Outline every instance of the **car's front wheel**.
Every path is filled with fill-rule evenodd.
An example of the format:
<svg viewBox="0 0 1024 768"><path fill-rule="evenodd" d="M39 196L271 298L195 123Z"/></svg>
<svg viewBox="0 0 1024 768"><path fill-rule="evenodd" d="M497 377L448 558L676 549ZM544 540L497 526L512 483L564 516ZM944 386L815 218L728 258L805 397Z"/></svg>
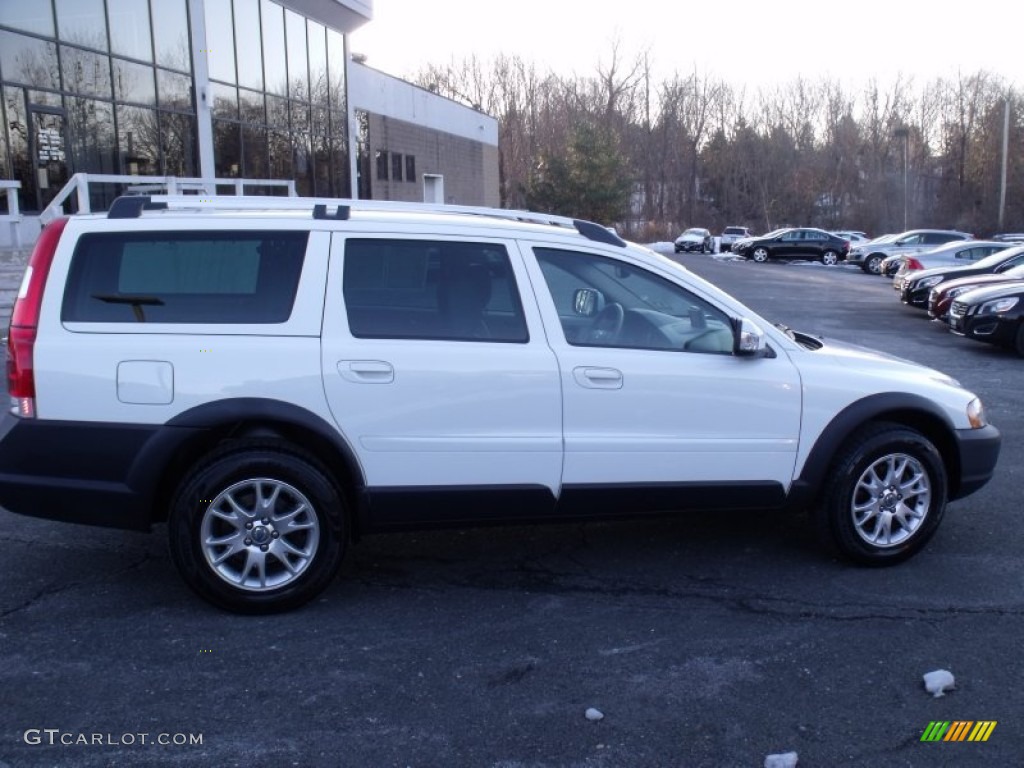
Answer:
<svg viewBox="0 0 1024 768"><path fill-rule="evenodd" d="M1015 349L1018 355L1024 357L1024 318L1019 323L1015 343Z"/></svg>
<svg viewBox="0 0 1024 768"><path fill-rule="evenodd" d="M821 259L823 264L831 266L835 265L839 262L839 257L837 252L832 250L826 250L823 254Z"/></svg>
<svg viewBox="0 0 1024 768"><path fill-rule="evenodd" d="M295 608L319 594L335 577L343 555L345 540L345 512L341 494L317 459L291 445L262 442L242 442L225 447L200 460L179 486L169 514L168 529L172 558L186 583L203 598L224 609L241 613L271 613Z"/></svg>
<svg viewBox="0 0 1024 768"><path fill-rule="evenodd" d="M762 247L758 247L753 250L751 256L755 262L762 263L766 262L769 258L769 254L766 248Z"/></svg>
<svg viewBox="0 0 1024 768"><path fill-rule="evenodd" d="M934 534L942 518L947 500L947 475L941 456L930 440L918 431L892 423L877 423L863 428L852 436L831 467L824 491L821 518L826 539L847 558L864 564L881 565L896 563L909 558L923 547Z"/></svg>

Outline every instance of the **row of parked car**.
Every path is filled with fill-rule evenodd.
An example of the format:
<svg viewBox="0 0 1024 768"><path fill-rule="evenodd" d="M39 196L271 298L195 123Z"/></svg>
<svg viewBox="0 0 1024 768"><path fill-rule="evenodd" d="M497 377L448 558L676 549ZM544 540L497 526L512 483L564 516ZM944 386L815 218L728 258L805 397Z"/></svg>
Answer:
<svg viewBox="0 0 1024 768"><path fill-rule="evenodd" d="M961 336L1009 348L1024 356L1024 233L998 235L988 240L979 240L969 233L956 230L918 229L868 240L864 233L853 231L828 232L817 228L785 228L753 237L745 227L726 227L718 247L761 263L779 257L818 260L830 266L842 260L860 266L865 272L893 277L893 286L905 305L927 311L934 320L947 324L951 331ZM675 242L675 252L696 251L710 253L715 251L714 239L707 229L689 228Z"/></svg>
<svg viewBox="0 0 1024 768"><path fill-rule="evenodd" d="M906 306L926 311L934 321L946 324L952 332L964 337L1009 348L1024 356L1024 242L988 241L967 240L899 259L892 286Z"/></svg>

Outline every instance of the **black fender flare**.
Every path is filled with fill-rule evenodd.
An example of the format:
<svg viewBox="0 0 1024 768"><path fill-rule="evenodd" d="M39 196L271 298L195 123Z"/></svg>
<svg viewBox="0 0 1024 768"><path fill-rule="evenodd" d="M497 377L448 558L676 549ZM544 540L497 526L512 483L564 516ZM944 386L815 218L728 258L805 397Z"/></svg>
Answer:
<svg viewBox="0 0 1024 768"><path fill-rule="evenodd" d="M897 423L918 430L934 443L942 457L946 467L951 495L959 487L960 477L959 457L956 447L956 430L948 416L937 404L925 397L911 393L877 393L851 403L833 417L816 439L790 491L788 502L791 507L805 507L816 502L830 467L836 454L853 433L868 423L882 421Z"/></svg>

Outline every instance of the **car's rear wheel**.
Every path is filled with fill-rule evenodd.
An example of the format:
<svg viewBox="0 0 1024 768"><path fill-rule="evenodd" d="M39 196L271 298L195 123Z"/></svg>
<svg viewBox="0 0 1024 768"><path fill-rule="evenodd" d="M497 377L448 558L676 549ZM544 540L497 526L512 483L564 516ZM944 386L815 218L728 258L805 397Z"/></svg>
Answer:
<svg viewBox="0 0 1024 768"><path fill-rule="evenodd" d="M832 250L828 250L823 253L821 260L823 264L831 266L837 264L839 260L838 253Z"/></svg>
<svg viewBox="0 0 1024 768"><path fill-rule="evenodd" d="M754 249L752 253L752 257L755 262L762 263L766 262L769 258L769 254L766 248L762 247L759 247Z"/></svg>
<svg viewBox="0 0 1024 768"><path fill-rule="evenodd" d="M847 558L867 565L885 565L903 561L919 551L935 533L944 513L947 497L947 477L943 461L935 446L921 432L892 423L878 423L864 428L852 436L832 466L824 489L821 519L826 540Z"/></svg>
<svg viewBox="0 0 1024 768"><path fill-rule="evenodd" d="M199 595L219 607L239 613L272 613L297 607L319 594L335 577L343 555L345 540L344 504L340 493L319 461L292 445L262 442L238 442L201 459L179 486L169 514L168 529L172 557L185 582Z"/></svg>
<svg viewBox="0 0 1024 768"><path fill-rule="evenodd" d="M884 257L878 254L869 255L862 266L863 270L869 273L877 275L881 274L881 263Z"/></svg>

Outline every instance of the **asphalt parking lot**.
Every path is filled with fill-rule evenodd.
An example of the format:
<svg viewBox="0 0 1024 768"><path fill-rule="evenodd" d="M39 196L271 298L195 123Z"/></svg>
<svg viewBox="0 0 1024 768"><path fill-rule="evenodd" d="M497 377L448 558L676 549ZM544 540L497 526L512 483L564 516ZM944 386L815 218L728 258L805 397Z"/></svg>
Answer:
<svg viewBox="0 0 1024 768"><path fill-rule="evenodd" d="M887 280L848 267L724 261L696 254L676 259L739 297L767 318L807 331L877 348L944 370L981 395L1005 442L996 476L982 491L952 504L937 536L922 554L899 567L865 570L823 556L804 516L738 514L596 524L438 532L368 538L351 550L343 575L323 598L292 614L254 618L223 614L192 596L172 568L161 527L148 535L51 523L0 512L0 766L491 766L498 768L565 766L762 766L767 754L796 751L800 766L1019 766L1024 749L1024 537L1020 522L1024 459L1023 358L952 336L899 303ZM922 731L934 721L997 721L985 743L921 743ZM956 675L956 690L939 699L924 692L922 674L944 668ZM583 716L591 706L605 715L598 721Z"/></svg>

